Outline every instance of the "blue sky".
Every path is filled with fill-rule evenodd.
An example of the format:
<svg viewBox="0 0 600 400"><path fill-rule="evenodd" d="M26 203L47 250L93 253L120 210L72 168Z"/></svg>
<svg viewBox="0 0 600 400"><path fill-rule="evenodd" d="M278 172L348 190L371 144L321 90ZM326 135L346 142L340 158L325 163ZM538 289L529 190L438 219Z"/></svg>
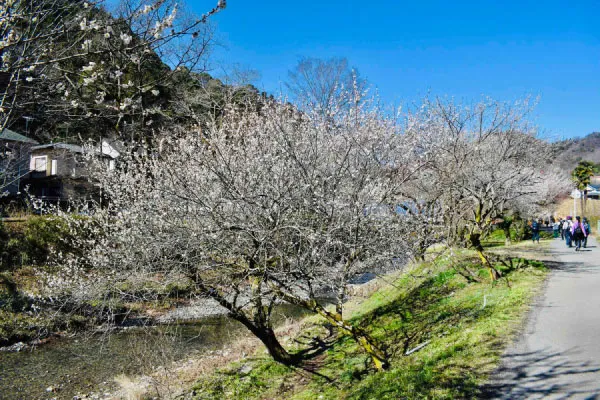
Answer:
<svg viewBox="0 0 600 400"><path fill-rule="evenodd" d="M413 103L428 94L454 97L468 103L479 100L484 95L500 100L515 100L529 95L541 97L534 119L545 135L554 138L581 136L600 129L600 0L558 1L391 1L324 0L320 1L229 0L226 10L214 17L219 37L226 47L216 51L214 65L238 64L244 67L257 70L262 76L254 83L260 88L276 95L300 56L325 58L344 57L378 90L383 101L397 105ZM200 0L187 3L197 12L205 12L217 0Z"/></svg>

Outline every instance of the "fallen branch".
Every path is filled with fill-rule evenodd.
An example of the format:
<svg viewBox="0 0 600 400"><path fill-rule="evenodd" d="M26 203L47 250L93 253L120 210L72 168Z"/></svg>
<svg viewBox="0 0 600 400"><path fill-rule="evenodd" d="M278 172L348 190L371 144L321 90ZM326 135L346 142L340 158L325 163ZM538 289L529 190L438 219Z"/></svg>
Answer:
<svg viewBox="0 0 600 400"><path fill-rule="evenodd" d="M404 355L407 356L415 352L420 350L429 344L432 341L427 341L423 343L412 349L407 351Z"/></svg>

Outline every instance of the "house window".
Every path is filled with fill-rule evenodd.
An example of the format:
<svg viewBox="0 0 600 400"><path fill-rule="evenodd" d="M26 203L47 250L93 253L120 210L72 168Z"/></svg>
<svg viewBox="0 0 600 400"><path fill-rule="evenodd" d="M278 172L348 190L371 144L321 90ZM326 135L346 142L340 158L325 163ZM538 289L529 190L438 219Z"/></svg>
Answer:
<svg viewBox="0 0 600 400"><path fill-rule="evenodd" d="M57 175L57 160L52 160L51 165L51 175Z"/></svg>
<svg viewBox="0 0 600 400"><path fill-rule="evenodd" d="M32 157L30 168L32 170L38 172L45 172L47 167L47 156L40 156L36 157Z"/></svg>

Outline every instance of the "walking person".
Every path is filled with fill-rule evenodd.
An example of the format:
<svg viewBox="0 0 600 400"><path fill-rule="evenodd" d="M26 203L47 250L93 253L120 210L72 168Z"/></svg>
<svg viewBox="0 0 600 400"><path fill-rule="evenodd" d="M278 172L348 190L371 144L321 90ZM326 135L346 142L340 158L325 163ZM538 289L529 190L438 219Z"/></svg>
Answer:
<svg viewBox="0 0 600 400"><path fill-rule="evenodd" d="M572 235L571 231L573 223L572 221L572 217L571 216L567 216L565 221L563 225L563 231L565 236L566 246L570 248L572 247Z"/></svg>
<svg viewBox="0 0 600 400"><path fill-rule="evenodd" d="M575 243L575 250L580 251L582 245L585 238L586 238L587 234L584 227L582 222L580 216L576 216L576 220L573 224L571 231L572 236Z"/></svg>
<svg viewBox="0 0 600 400"><path fill-rule="evenodd" d="M540 223L534 219L533 218L531 226L532 234L532 240L534 244L537 240L537 243L539 243L540 237Z"/></svg>
<svg viewBox="0 0 600 400"><path fill-rule="evenodd" d="M587 248L587 243L588 237L591 233L591 228L589 222L585 216L583 219L583 226L585 230L586 234L586 235L583 242L583 247L586 248Z"/></svg>
<svg viewBox="0 0 600 400"><path fill-rule="evenodd" d="M553 238L558 238L559 236L559 231L561 227L561 225L559 221L557 220L555 220L552 225L553 231Z"/></svg>
<svg viewBox="0 0 600 400"><path fill-rule="evenodd" d="M565 237L564 224L566 220L561 218L559 224L560 224L559 227L561 238L561 240L565 240Z"/></svg>

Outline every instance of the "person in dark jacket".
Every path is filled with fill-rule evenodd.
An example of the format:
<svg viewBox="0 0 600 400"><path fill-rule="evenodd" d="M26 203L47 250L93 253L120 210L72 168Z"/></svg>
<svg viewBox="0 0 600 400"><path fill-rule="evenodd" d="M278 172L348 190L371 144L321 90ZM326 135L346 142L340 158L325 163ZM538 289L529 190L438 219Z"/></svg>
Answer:
<svg viewBox="0 0 600 400"><path fill-rule="evenodd" d="M573 224L571 230L571 234L574 241L576 251L579 251L587 234L584 227L582 222L580 216L576 216L576 220Z"/></svg>
<svg viewBox="0 0 600 400"><path fill-rule="evenodd" d="M532 240L535 244L535 242L539 243L540 239L540 228L541 220L539 221L535 221L537 220L533 219L531 225L532 236Z"/></svg>
<svg viewBox="0 0 600 400"><path fill-rule="evenodd" d="M589 222L585 216L583 219L583 227L585 228L586 234L585 238L583 242L583 247L586 248L587 248L587 243L588 237L591 233L591 228Z"/></svg>

